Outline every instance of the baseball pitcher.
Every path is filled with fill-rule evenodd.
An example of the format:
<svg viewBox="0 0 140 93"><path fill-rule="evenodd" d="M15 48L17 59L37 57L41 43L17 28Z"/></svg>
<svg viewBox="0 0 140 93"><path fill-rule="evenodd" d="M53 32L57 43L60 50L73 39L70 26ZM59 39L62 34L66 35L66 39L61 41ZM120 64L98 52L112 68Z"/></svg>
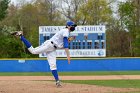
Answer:
<svg viewBox="0 0 140 93"><path fill-rule="evenodd" d="M25 45L28 49L30 53L35 54L46 53L47 55L48 62L50 67L50 69L56 81L56 85L57 87L61 87L60 81L59 78L57 71L56 58L56 49L63 48L64 48L67 56L68 62L69 65L70 63L70 55L68 47L69 47L68 44L69 46L68 42L68 39L70 32L74 31L76 26L78 26L72 21L67 21L66 24L66 28L63 29L58 32L51 38L49 39L51 40L46 40L43 44L35 48L34 48L28 40L23 36L23 32L22 31L18 31L11 33L11 35L18 36L19 36L21 40Z"/></svg>

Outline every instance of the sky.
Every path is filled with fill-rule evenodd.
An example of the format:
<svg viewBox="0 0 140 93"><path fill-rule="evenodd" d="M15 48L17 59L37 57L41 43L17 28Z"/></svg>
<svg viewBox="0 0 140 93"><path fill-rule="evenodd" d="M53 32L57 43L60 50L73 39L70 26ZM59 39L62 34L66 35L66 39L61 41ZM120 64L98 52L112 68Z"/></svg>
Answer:
<svg viewBox="0 0 140 93"><path fill-rule="evenodd" d="M16 3L18 1L16 0L12 0L10 1Z"/></svg>
<svg viewBox="0 0 140 93"><path fill-rule="evenodd" d="M15 4L20 0L11 0L11 3L15 3ZM127 0L119 0L117 1L122 1L122 2ZM30 0L23 0L26 1L32 1Z"/></svg>
<svg viewBox="0 0 140 93"><path fill-rule="evenodd" d="M21 0L10 0L12 4L13 3L15 4L18 3L19 1L23 1ZM26 1L32 1L30 0L23 0Z"/></svg>
<svg viewBox="0 0 140 93"><path fill-rule="evenodd" d="M11 3L14 3L15 5L19 3L20 2L28 1L29 2L33 0L11 0ZM128 0L126 0L115 0L117 1L124 2ZM113 6L116 10L116 5L118 4L114 4Z"/></svg>

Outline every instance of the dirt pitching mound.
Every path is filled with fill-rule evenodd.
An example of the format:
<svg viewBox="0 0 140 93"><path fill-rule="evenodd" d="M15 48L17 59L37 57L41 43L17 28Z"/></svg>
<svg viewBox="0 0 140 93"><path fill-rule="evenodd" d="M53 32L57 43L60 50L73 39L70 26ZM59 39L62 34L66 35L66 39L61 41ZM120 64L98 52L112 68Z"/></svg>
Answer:
<svg viewBox="0 0 140 93"><path fill-rule="evenodd" d="M0 93L121 93L133 91L140 91L140 90L131 88L117 88L107 87L91 85L81 84L76 84L66 83L62 83L62 88L56 88L55 83L56 82L46 81L12 81L8 80L10 81L0 81Z"/></svg>

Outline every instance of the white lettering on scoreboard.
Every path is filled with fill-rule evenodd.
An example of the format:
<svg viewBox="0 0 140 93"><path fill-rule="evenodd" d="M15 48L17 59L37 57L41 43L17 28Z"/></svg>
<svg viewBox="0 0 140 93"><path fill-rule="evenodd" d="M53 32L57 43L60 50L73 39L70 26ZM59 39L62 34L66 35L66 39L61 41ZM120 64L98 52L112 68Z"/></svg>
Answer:
<svg viewBox="0 0 140 93"><path fill-rule="evenodd" d="M73 57L105 57L106 55L106 32L105 34L106 29L105 26L99 25L95 25L97 26L77 26L75 30L76 31L69 33L71 34L69 35L74 37L74 40L70 42L70 48L69 46L70 50L70 56ZM44 42L45 40L46 37L47 39L47 40L51 38L54 34L64 28L66 27L64 26L39 26L39 40L40 44ZM66 53L65 53L64 49L59 49L61 50L56 50L56 53L57 57L66 57ZM40 54L39 57L46 57L46 54L44 53L42 54Z"/></svg>
<svg viewBox="0 0 140 93"><path fill-rule="evenodd" d="M77 27L76 28L74 32L71 33L105 33L105 26L79 26ZM40 34L47 33L55 33L59 31L64 28L66 27L64 26L40 26L39 28L39 32Z"/></svg>
<svg viewBox="0 0 140 93"><path fill-rule="evenodd" d="M90 50L70 50L70 56L73 57L105 57L106 56L106 52L105 51L107 50L103 49L94 49ZM65 50L57 50L56 52L56 56L59 57L66 57L66 55ZM40 57L44 57L45 56L46 58L46 53L44 53L40 55Z"/></svg>

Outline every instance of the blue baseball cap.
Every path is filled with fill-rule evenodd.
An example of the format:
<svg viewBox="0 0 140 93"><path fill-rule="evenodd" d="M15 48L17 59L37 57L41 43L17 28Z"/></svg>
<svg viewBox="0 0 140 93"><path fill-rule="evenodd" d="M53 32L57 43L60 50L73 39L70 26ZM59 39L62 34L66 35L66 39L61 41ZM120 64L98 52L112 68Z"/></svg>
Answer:
<svg viewBox="0 0 140 93"><path fill-rule="evenodd" d="M69 26L76 26L74 27L78 26L72 21L67 21L66 25Z"/></svg>

